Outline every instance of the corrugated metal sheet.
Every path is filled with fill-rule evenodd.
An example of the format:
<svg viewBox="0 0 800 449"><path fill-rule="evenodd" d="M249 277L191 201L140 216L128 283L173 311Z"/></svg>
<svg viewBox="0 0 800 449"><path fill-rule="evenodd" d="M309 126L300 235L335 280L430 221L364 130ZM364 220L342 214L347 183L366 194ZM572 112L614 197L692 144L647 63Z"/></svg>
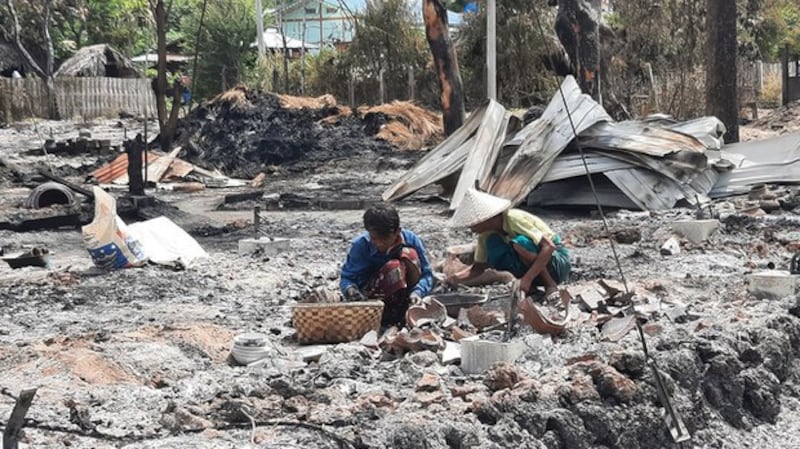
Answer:
<svg viewBox="0 0 800 449"><path fill-rule="evenodd" d="M586 172L583 162L579 154L575 153L568 154L562 153L555 161L548 172L542 180L545 183L574 177L585 176ZM629 163L603 155L593 151L585 151L586 164L590 173L602 173L606 171L627 168L631 167Z"/></svg>
<svg viewBox="0 0 800 449"><path fill-rule="evenodd" d="M475 135L489 106L487 101L469 116L462 126L438 145L432 149L405 174L402 178L383 193L382 197L384 201L393 201L409 195L426 186L436 182L460 170L464 164L471 149L475 147L476 140Z"/></svg>
<svg viewBox="0 0 800 449"><path fill-rule="evenodd" d="M111 184L128 185L128 157L126 153L122 153L111 162L97 169L89 175L101 184ZM160 180L172 178L183 178L193 171L198 170L195 166L181 159L175 158L171 163L166 171L163 175L159 175ZM157 162L161 158L166 157L152 152L147 152L147 170L150 177L148 180L152 181L154 177L163 171ZM143 158L143 176L144 174L144 156Z"/></svg>
<svg viewBox="0 0 800 449"><path fill-rule="evenodd" d="M557 181L540 184L529 196L527 202L529 206L543 207L558 206L573 206L590 207L596 204L595 197L590 188L586 176L580 176ZM594 175L593 178L600 203L604 206L636 210L638 206L603 175Z"/></svg>
<svg viewBox="0 0 800 449"><path fill-rule="evenodd" d="M603 174L642 210L658 210L671 208L681 199L685 197L683 191L678 183L654 171L638 168L630 168L619 170L611 170Z"/></svg>
<svg viewBox="0 0 800 449"><path fill-rule="evenodd" d="M725 127L713 116L680 123L665 115L652 116L644 121L613 122L601 106L582 93L572 77L566 77L562 85L564 99L559 92L554 96L541 118L518 131L513 127L504 128L505 110L495 103L485 104L467 123L445 142L436 148L383 195L386 200L396 199L462 169L457 191L451 202L451 208L459 203L464 191L478 182L492 194L511 199L515 204L527 200L530 205L595 205L595 198L589 189L586 175L588 171L597 184L601 205L652 210L670 208L683 199L691 204L707 202L712 185L719 192L747 189L754 181L781 179L800 182L800 138L775 143L797 149L796 153L782 152L769 161L755 156L755 162L748 160L749 154L763 152L764 146L731 146L719 151ZM586 164L575 150L574 133L570 119L575 126ZM780 176L767 172L770 165L782 167Z"/></svg>
<svg viewBox="0 0 800 449"><path fill-rule="evenodd" d="M676 153L681 154L681 158L688 160L705 162L705 158L702 156L706 149L705 145L697 139L689 135L674 130L662 128L656 125L632 121L606 122L600 123L580 133L579 141L583 147L639 153L662 158Z"/></svg>
<svg viewBox="0 0 800 449"><path fill-rule="evenodd" d="M516 203L524 201L527 195L542 181L556 157L564 150L573 138L575 132L580 133L599 122L612 120L602 107L589 96L582 93L573 77L567 76L562 84L563 97L559 94L555 95L540 118L528 125L526 130L520 131L526 133L526 137L499 176L493 180L489 189L492 194L509 199ZM575 126L574 132L571 124Z"/></svg>
<svg viewBox="0 0 800 449"><path fill-rule="evenodd" d="M128 158L127 153L122 153L111 162L97 169L89 175L101 184L110 184L116 179L123 175L127 176ZM151 152L147 152L147 164L151 163L159 157ZM143 156L143 166L145 160Z"/></svg>
<svg viewBox="0 0 800 449"><path fill-rule="evenodd" d="M723 138L726 131L726 127L717 117L711 116L702 117L682 122L675 121L671 116L660 114L646 117L643 121L650 124L657 124L662 127L683 133L694 137L704 144L707 149L721 149L724 143Z"/></svg>
<svg viewBox="0 0 800 449"><path fill-rule="evenodd" d="M753 185L771 183L800 183L800 133L794 133L775 138L756 141L738 143L724 146L722 152L723 156L732 159L739 155L739 163L731 171L721 174L709 195L714 198L723 197L748 192Z"/></svg>
<svg viewBox="0 0 800 449"><path fill-rule="evenodd" d="M459 205L467 190L475 186L476 180L480 186L485 188L490 179L493 169L502 145L505 140L510 115L503 106L493 100L490 100L475 137L474 147L480 151L469 151L455 190L451 198L450 209L454 210Z"/></svg>

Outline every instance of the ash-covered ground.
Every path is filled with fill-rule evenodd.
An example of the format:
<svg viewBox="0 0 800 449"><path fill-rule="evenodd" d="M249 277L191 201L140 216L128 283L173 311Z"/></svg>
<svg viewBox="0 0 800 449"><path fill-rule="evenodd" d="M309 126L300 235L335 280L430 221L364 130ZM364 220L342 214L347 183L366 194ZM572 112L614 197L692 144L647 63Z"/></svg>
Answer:
<svg viewBox="0 0 800 449"><path fill-rule="evenodd" d="M528 349L515 364L478 375L466 376L457 365L442 366L434 352L418 352L395 360L357 343L329 345L318 362L299 362L290 320L292 303L310 289L323 285L334 287L350 241L361 229L360 210L276 210L263 212L270 236L291 238L291 250L273 257L237 255L237 241L252 235L250 210L220 210L221 198L235 189L207 190L195 193L150 193L186 213L175 220L194 235L211 257L182 272L155 266L111 272L94 269L77 228L22 233L0 230L0 245L15 249L45 245L54 252L50 269L0 267L0 304L4 319L0 339L0 416L7 417L20 390L38 387L20 447L135 448L565 448L800 448L800 312L796 297L773 300L756 299L747 291L746 274L772 263L785 270L800 241L798 211L780 210L759 218L736 213L722 221L722 228L703 244L682 243L680 255L662 256L658 248L671 235L670 222L691 216L692 211L679 209L651 214L617 211L608 213L612 230L627 230L617 247L626 279L641 297L659 305L647 324L648 345L663 374L676 407L694 438L681 446L673 443L661 417L662 409L635 330L618 342L603 341L591 320L573 326L560 338L519 332ZM371 201L403 173L411 156L395 157L379 152L359 152L359 156L296 173L268 177L265 191L334 199L349 184L348 197ZM620 278L600 221L589 211L536 211L565 237L574 265L571 283ZM472 241L468 232L447 229L447 204L436 200L436 190L427 190L398 205L404 225L420 235L434 258L442 260L447 246ZM275 352L263 365L250 368L234 365L229 356L233 336L242 332L268 333ZM45 158L18 154L37 138L32 127L0 130L0 153L30 174ZM3 179L3 214L18 214L31 185ZM77 155L50 162L77 170L62 174L77 183L96 162ZM110 122L89 128L98 134L118 129ZM791 200L798 192L780 187L778 193ZM65 135L77 130L61 122Z"/></svg>

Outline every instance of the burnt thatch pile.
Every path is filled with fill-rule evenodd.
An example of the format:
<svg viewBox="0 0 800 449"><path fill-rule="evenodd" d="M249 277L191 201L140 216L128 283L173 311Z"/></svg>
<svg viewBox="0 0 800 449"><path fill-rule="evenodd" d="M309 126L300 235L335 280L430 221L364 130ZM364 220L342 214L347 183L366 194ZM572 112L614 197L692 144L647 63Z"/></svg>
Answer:
<svg viewBox="0 0 800 449"><path fill-rule="evenodd" d="M55 74L56 77L102 77L125 78L139 78L143 76L127 57L107 44L98 44L81 48L70 58L63 62Z"/></svg>
<svg viewBox="0 0 800 449"><path fill-rule="evenodd" d="M310 102L278 95L237 88L224 93L193 111L179 123L176 144L185 148L182 157L201 166L218 169L230 176L250 178L268 166L279 166L291 170L307 170L338 160L344 161L362 156L395 154L396 150L407 147L383 140L379 134L380 127L365 126L366 120L346 107L337 106L334 100Z"/></svg>

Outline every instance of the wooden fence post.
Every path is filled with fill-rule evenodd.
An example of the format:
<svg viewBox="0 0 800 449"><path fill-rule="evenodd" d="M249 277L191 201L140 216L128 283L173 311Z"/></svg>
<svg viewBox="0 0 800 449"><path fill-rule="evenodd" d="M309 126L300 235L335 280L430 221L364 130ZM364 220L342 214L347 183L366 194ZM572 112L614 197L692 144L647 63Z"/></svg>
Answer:
<svg viewBox="0 0 800 449"><path fill-rule="evenodd" d="M8 421L5 426L3 434L3 449L18 449L18 434L24 424L25 415L30 407L33 399L37 390L35 387L34 389L23 390L18 397L14 408Z"/></svg>
<svg viewBox="0 0 800 449"><path fill-rule="evenodd" d="M789 44L786 44L783 49L782 54L782 59L781 63L782 71L782 105L787 105L789 102Z"/></svg>

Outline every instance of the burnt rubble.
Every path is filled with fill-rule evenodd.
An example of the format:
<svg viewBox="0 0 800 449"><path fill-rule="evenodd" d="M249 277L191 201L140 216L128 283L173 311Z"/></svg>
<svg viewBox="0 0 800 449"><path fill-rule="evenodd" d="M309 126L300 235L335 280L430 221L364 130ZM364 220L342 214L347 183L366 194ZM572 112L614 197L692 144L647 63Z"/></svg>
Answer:
<svg viewBox="0 0 800 449"><path fill-rule="evenodd" d="M277 95L247 90L233 90L234 94L219 97L213 101L197 108L180 121L175 142L187 149L183 156L189 161L205 167L218 169L229 176L250 179L270 165L279 165L298 171L317 167L335 159L356 157L372 153L379 155L392 153L395 149L391 144L374 138L367 132L361 119L353 114L342 114L342 109L336 106L323 107L319 109L290 109L282 107ZM320 121L333 118L325 122Z"/></svg>

